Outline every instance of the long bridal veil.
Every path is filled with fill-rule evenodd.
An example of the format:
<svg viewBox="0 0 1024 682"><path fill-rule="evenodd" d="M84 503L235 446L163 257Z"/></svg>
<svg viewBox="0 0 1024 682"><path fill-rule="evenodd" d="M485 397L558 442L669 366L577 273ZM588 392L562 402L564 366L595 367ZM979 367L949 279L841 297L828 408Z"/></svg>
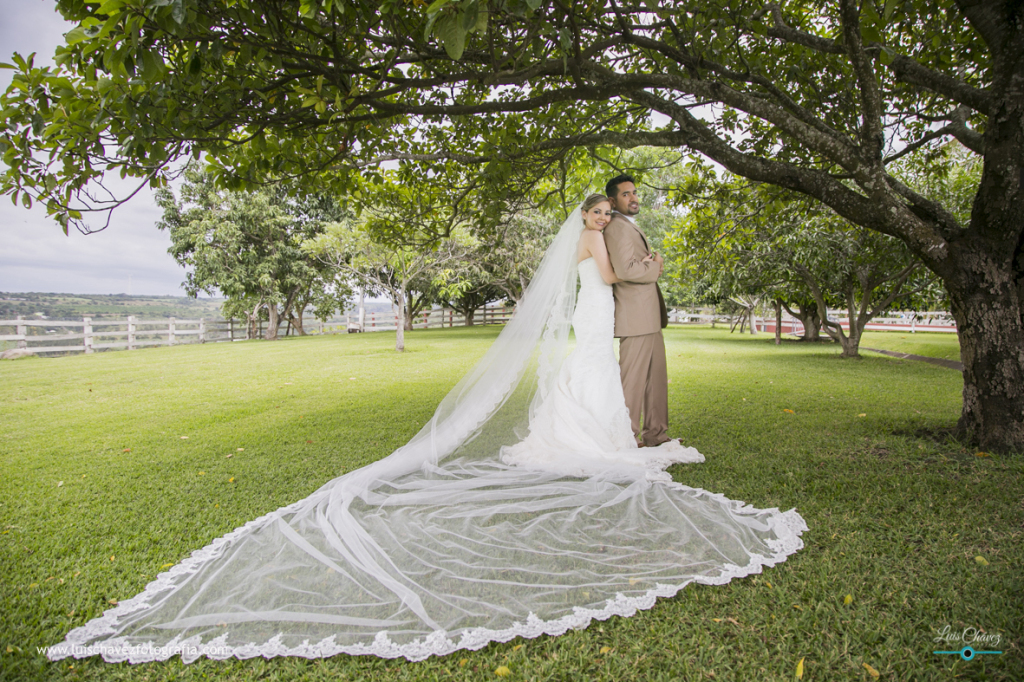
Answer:
<svg viewBox="0 0 1024 682"><path fill-rule="evenodd" d="M688 583L721 584L782 561L802 546L803 519L794 510L756 509L716 494L675 483L648 480L643 470L623 464L582 478L506 465L498 453L525 438L530 420L554 386L566 355L576 290L576 246L583 227L578 209L564 222L508 324L479 363L445 396L433 417L413 439L384 459L331 481L305 499L265 515L224 536L156 578L144 591L67 634L65 641L47 649L51 659L100 655L107 661L146 662L181 655L183 660L285 656L324 657L342 653L420 659L521 636L556 635L614 615L630 615L680 591Z"/></svg>

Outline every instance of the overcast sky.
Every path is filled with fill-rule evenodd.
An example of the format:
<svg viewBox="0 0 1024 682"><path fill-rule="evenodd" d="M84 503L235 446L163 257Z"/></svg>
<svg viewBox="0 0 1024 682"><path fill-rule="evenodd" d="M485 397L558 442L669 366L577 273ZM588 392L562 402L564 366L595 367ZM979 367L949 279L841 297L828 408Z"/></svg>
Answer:
<svg viewBox="0 0 1024 682"><path fill-rule="evenodd" d="M0 292L52 292L112 294L184 295L180 286L185 272L167 252L170 242L168 235L154 227L161 214L149 189L145 190L115 212L109 228L86 237L72 230L66 237L56 222L47 218L45 208L37 206L30 210L13 206L9 197L0 197ZM36 64L52 64L53 52L71 26L54 11L54 0L0 0L0 61L10 63L14 51L25 56L36 51ZM0 89L6 90L11 80L11 70L2 69L0 73Z"/></svg>

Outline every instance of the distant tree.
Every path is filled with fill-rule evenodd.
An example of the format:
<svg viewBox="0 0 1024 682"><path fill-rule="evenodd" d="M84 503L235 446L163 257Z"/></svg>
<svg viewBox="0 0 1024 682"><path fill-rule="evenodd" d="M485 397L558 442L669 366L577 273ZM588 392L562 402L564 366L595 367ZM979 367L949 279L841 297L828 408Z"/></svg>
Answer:
<svg viewBox="0 0 1024 682"><path fill-rule="evenodd" d="M328 300L336 308L341 306L350 293L345 285L336 283L333 268L300 249L301 243L322 233L328 222L342 217L342 210L331 197L314 195L297 199L289 197L282 186L247 192L232 192L217 189L210 174L191 168L186 171L179 198L167 188L157 190L157 202L164 212L158 227L169 231L172 245L169 251L180 265L190 268L183 286L193 298L201 291L209 293L220 291L229 299L227 310L245 315L251 327L262 311L266 311L266 340L277 339L280 323L289 319L299 335L305 333L301 323L302 312L312 301L320 301L321 315ZM323 292L332 287L333 294L326 299Z"/></svg>
<svg viewBox="0 0 1024 682"><path fill-rule="evenodd" d="M674 260L698 278L716 277L720 293L746 301L754 291L763 299L783 302L809 326L819 322L831 338L842 346L842 357L858 357L859 341L867 323L895 303L931 286L937 279L926 271L920 262L901 241L854 225L824 207L792 193L735 179L722 183L714 200L693 208L668 240ZM845 307L849 321L849 330L827 317L828 307Z"/></svg>
<svg viewBox="0 0 1024 682"><path fill-rule="evenodd" d="M409 245L389 245L376 242L364 221L349 220L331 224L324 233L306 241L303 250L329 266L343 277L369 289L386 295L397 309L400 322L396 329L396 351L405 351L405 331L410 325L411 317L408 312L408 302L411 294L415 297L417 288L432 280L440 268L460 255L461 249L458 239L461 235L457 231L436 245L426 248ZM412 304L422 306L426 304L422 293Z"/></svg>

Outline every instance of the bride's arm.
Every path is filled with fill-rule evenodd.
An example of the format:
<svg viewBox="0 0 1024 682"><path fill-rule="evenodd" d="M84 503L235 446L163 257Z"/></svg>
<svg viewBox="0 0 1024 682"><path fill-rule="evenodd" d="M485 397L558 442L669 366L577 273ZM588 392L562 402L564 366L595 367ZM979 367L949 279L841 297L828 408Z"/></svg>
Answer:
<svg viewBox="0 0 1024 682"><path fill-rule="evenodd" d="M602 234L594 231L588 231L586 245L595 262L604 281L608 284L613 284L624 281L617 277L612 267L605 242Z"/></svg>

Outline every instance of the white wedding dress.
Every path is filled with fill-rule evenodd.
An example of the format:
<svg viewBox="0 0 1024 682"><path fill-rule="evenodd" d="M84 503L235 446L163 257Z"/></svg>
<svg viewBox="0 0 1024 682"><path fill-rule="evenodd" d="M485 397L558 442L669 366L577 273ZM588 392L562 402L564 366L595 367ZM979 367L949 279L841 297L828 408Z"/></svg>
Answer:
<svg viewBox="0 0 1024 682"><path fill-rule="evenodd" d="M611 294L591 261L578 268L582 281L578 305L576 247L583 223L576 210L561 228L511 319L483 358L446 397L419 434L388 457L328 482L304 500L271 512L219 538L158 577L140 593L77 628L46 652L52 660L98 655L111 662L148 662L180 655L182 660L293 656L316 658L344 653L422 659L523 636L557 635L615 615L629 616L692 583L719 585L774 565L801 548L805 523L795 510L760 509L672 481L663 470L670 461L702 461L698 452L676 445L637 449L632 439L613 353ZM577 346L568 354L570 321L576 326Z"/></svg>
<svg viewBox="0 0 1024 682"><path fill-rule="evenodd" d="M614 353L614 301L611 285L605 283L593 257L578 264L580 286L572 320L577 345L563 363L556 386L531 416L528 436L519 443L503 449L502 458L505 463L580 477L605 473L612 469L635 474L637 469L649 480L672 480L665 468L675 462L704 462L704 457L696 449L683 447L673 440L658 447L639 448L632 434L629 414L625 404L618 366Z"/></svg>

